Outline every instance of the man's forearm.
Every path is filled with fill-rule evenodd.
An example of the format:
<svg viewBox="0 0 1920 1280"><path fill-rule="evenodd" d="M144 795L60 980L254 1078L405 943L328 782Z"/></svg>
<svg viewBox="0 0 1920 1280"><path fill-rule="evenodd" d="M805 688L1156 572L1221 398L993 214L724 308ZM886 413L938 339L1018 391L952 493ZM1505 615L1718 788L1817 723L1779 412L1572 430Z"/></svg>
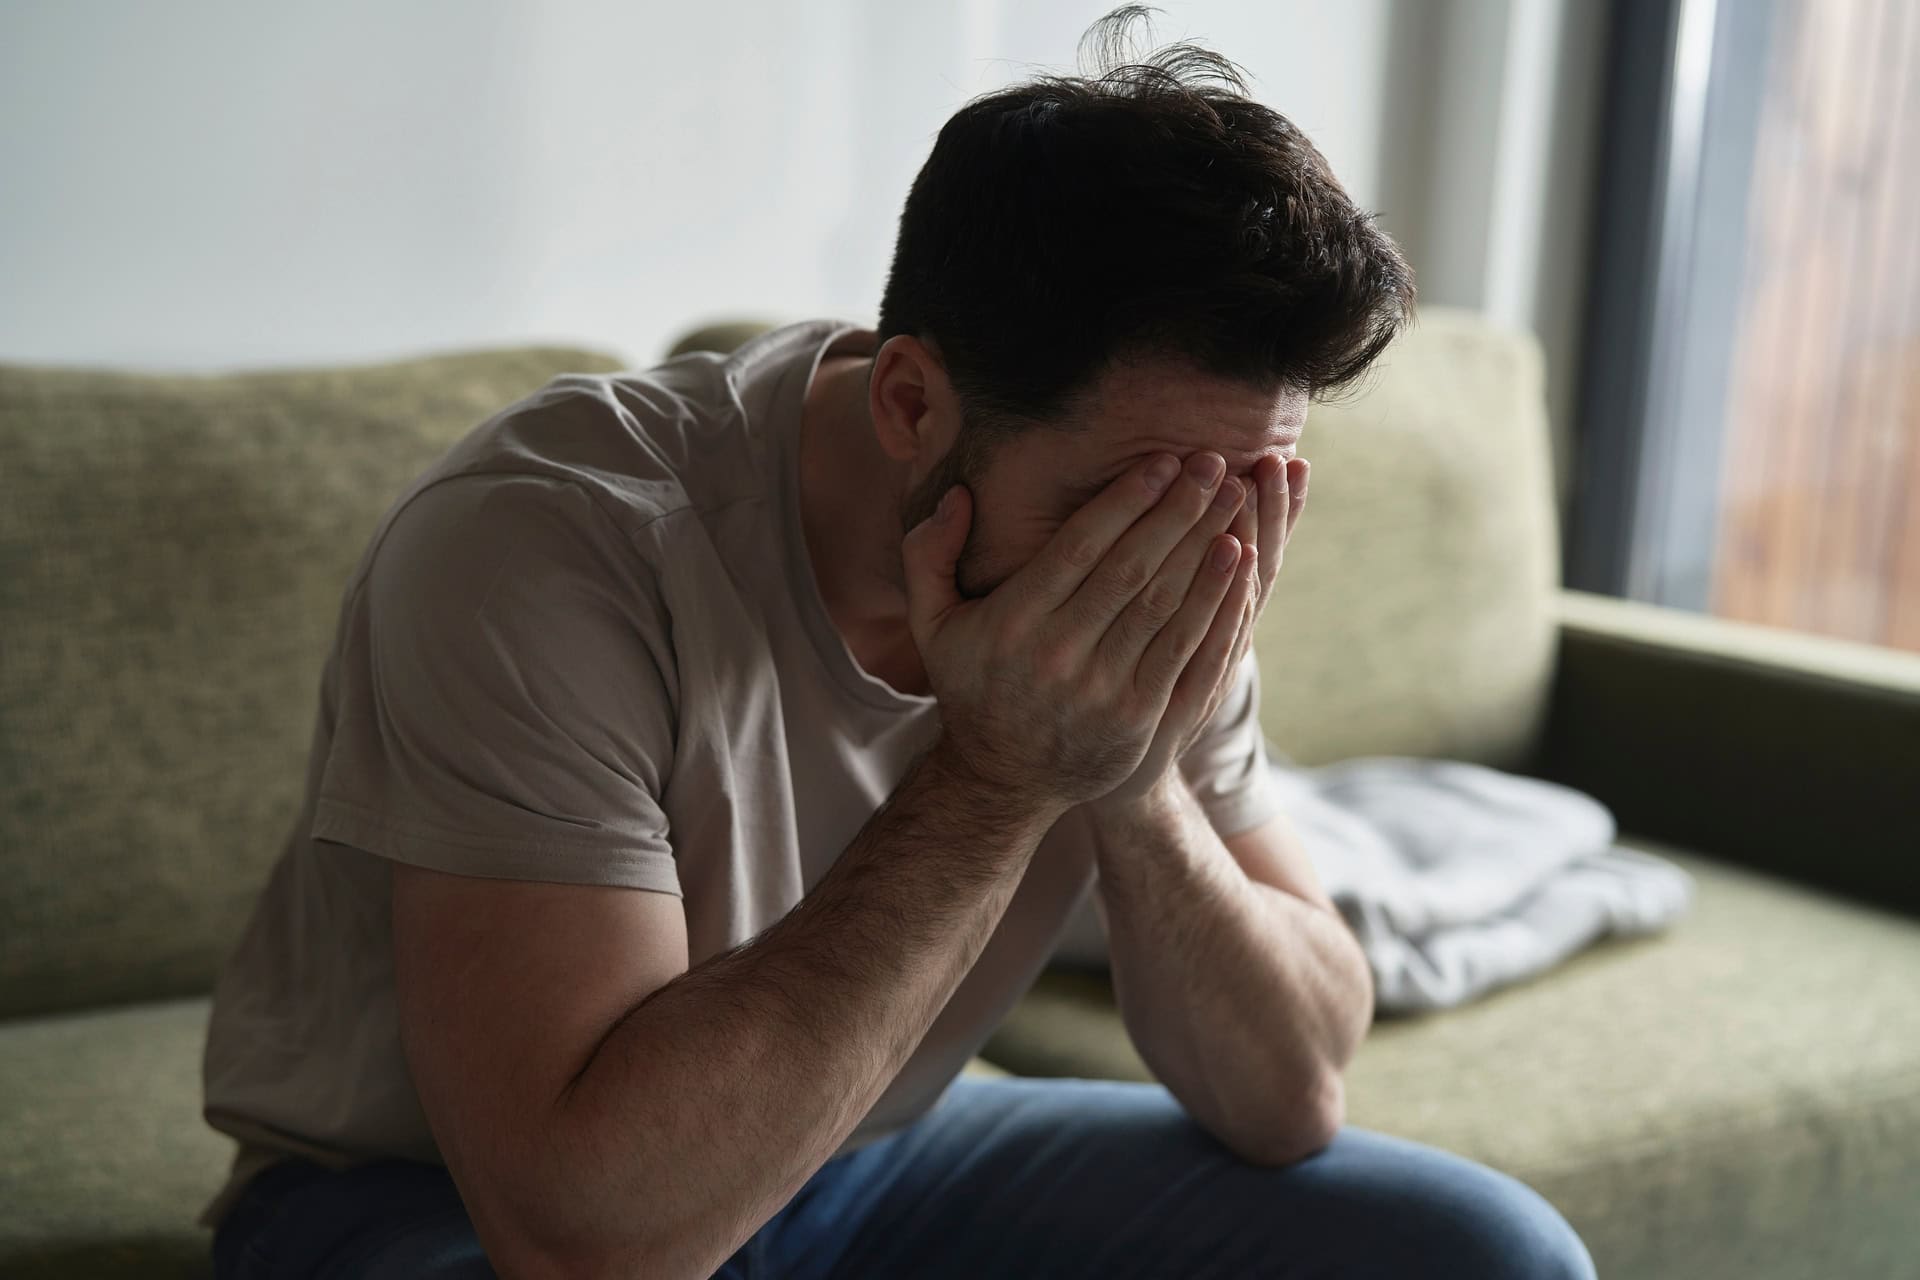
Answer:
<svg viewBox="0 0 1920 1280"><path fill-rule="evenodd" d="M1342 1074L1371 1022L1371 981L1363 954L1340 917L1294 895L1249 878L1226 848L1182 780L1174 774L1150 801L1093 815L1102 902L1107 919L1114 988L1129 1032L1147 1063L1198 1121L1244 1156L1265 1163L1284 1163L1318 1147L1343 1120Z"/></svg>
<svg viewBox="0 0 1920 1280"><path fill-rule="evenodd" d="M555 1116L543 1227L553 1257L567 1272L708 1276L797 1192L857 1125L909 1057L991 937L1035 849L1058 814L1014 810L947 767L938 748L920 760L820 882L791 912L751 941L694 966L629 1011L578 1076Z"/></svg>

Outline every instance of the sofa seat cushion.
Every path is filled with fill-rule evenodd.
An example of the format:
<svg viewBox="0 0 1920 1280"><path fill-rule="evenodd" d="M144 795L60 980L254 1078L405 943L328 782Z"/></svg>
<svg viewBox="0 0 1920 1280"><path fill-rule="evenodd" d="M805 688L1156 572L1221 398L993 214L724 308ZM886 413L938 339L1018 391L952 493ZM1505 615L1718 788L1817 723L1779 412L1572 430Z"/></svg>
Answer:
<svg viewBox="0 0 1920 1280"><path fill-rule="evenodd" d="M1637 845L1680 864L1697 878L1696 910L1664 936L1604 942L1535 980L1438 1014L1378 1021L1347 1071L1347 1123L1429 1143L1507 1171L1538 1189L1576 1225L1609 1280L1895 1275L1914 1265L1920 1157L1920 923L1670 848ZM1016 1008L984 1050L988 1057L1021 1074L1152 1080L1130 1042L1104 976L1051 970Z"/></svg>
<svg viewBox="0 0 1920 1280"><path fill-rule="evenodd" d="M221 1183L234 1145L203 1122L200 1112L200 1057L209 1006L207 999L186 999L0 1024L0 1182L0 1273L10 1278L87 1276L202 1277L209 1273L209 1233L192 1219Z"/></svg>
<svg viewBox="0 0 1920 1280"><path fill-rule="evenodd" d="M10 1280L133 1277L155 1280L208 1276L211 1234L192 1221L223 1181L234 1145L202 1120L200 1065L210 1001L198 998L0 1024L0 1233L0 1275ZM1009 1073L978 1057L963 1068L967 1075L994 1077Z"/></svg>

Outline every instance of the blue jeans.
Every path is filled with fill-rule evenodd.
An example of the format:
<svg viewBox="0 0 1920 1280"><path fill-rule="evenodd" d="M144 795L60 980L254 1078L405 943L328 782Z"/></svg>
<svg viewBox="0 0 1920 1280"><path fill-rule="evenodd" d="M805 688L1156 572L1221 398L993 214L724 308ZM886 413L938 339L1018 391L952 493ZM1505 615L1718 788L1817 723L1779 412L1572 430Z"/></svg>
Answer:
<svg viewBox="0 0 1920 1280"><path fill-rule="evenodd" d="M1595 1266L1574 1230L1542 1196L1506 1174L1428 1146L1348 1126L1322 1151L1277 1169L1243 1162L1189 1117L1161 1083L959 1076L932 1109L906 1128L829 1161L714 1274L724 1280L968 1280L1286 1277L1290 1279L1468 1277L1474 1280L1592 1280ZM276 1165L254 1179L221 1223L214 1242L216 1280L469 1280L494 1276L450 1177L441 1166L390 1160L332 1173L302 1160Z"/></svg>

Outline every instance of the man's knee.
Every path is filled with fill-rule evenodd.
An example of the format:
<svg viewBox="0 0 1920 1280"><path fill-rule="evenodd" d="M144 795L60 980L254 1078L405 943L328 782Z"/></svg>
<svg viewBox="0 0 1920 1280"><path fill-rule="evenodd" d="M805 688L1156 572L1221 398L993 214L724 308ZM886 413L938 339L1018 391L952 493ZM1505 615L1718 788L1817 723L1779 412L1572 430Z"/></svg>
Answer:
<svg viewBox="0 0 1920 1280"><path fill-rule="evenodd" d="M1350 1126L1342 1129L1326 1151L1294 1167L1293 1177L1309 1190L1305 1208L1324 1228L1329 1258L1342 1258L1357 1276L1458 1275L1483 1280L1594 1280L1596 1272L1591 1256L1571 1224L1537 1191L1506 1173L1438 1148Z"/></svg>
<svg viewBox="0 0 1920 1280"><path fill-rule="evenodd" d="M1582 1239L1561 1213L1538 1192L1506 1174L1483 1166L1470 1195L1457 1200L1453 1211L1459 1216L1452 1231L1442 1233L1457 1237L1436 1246L1473 1261L1456 1273L1494 1280L1595 1280L1596 1267Z"/></svg>

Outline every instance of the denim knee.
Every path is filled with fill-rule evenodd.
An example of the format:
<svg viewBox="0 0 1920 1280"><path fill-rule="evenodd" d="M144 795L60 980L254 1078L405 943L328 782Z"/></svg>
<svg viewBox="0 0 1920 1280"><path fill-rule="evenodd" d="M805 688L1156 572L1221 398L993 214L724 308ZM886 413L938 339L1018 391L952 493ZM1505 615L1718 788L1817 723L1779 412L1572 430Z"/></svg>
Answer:
<svg viewBox="0 0 1920 1280"><path fill-rule="evenodd" d="M1484 1280L1596 1280L1596 1267L1582 1239L1563 1215L1538 1192L1512 1176L1487 1168L1471 1200L1458 1209L1459 1251L1476 1259L1471 1274Z"/></svg>

